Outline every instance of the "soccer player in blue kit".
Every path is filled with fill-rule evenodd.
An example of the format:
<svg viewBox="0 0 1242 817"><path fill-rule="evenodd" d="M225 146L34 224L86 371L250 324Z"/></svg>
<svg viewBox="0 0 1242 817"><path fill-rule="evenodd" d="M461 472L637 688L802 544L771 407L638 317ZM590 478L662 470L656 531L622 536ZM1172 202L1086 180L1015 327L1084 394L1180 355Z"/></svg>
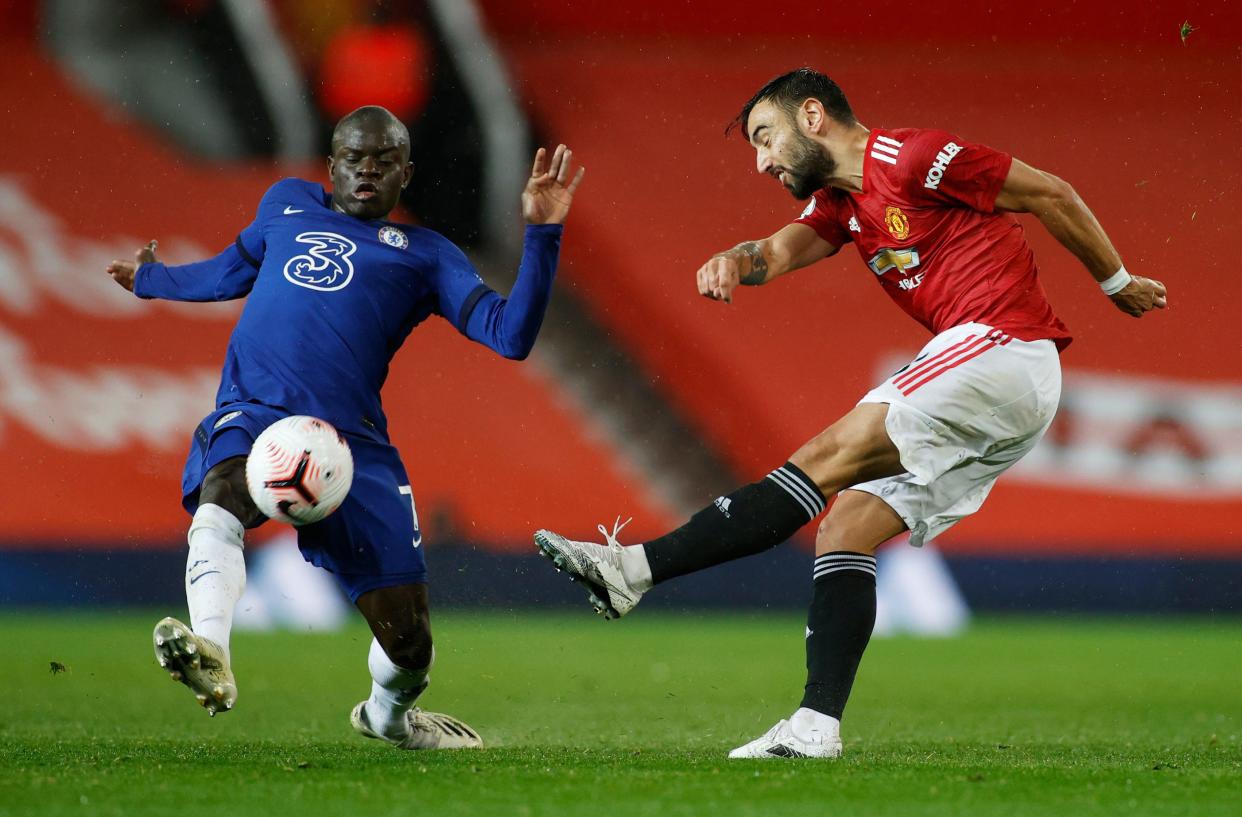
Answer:
<svg viewBox="0 0 1242 817"><path fill-rule="evenodd" d="M243 531L265 522L245 487L245 461L256 436L285 415L313 415L334 424L350 444L356 472L349 495L333 516L297 529L304 558L332 572L366 619L373 634L368 663L373 682L371 696L353 709L350 722L359 733L405 749L480 747L479 734L454 717L415 709L433 661L426 569L410 481L389 438L379 396L391 359L412 328L434 313L449 321L464 335L512 359L525 359L533 346L549 300L565 220L584 169L572 174L572 153L562 144L551 155L539 148L521 198L526 231L518 277L507 300L488 288L456 245L431 230L385 221L413 176L408 130L388 110L370 105L348 114L335 126L328 165L333 190L299 179L283 179L265 192L255 219L222 254L205 261L170 268L156 260L154 240L136 254L136 262L112 261L107 273L140 298L214 302L249 296L228 345L216 407L195 430L182 481L183 503L192 516L185 583L191 626L168 617L157 624L154 635L156 657L173 678L188 686L211 715L233 708L238 694L228 651L233 609L244 587Z"/></svg>

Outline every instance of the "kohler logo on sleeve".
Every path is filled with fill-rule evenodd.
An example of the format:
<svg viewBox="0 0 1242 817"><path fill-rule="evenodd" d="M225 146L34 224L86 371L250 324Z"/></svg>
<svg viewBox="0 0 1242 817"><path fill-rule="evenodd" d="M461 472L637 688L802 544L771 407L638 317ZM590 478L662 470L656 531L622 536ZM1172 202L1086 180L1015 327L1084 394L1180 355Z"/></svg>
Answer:
<svg viewBox="0 0 1242 817"><path fill-rule="evenodd" d="M924 187L933 190L937 189L950 162L963 148L954 142L949 142L938 153L925 178Z"/></svg>

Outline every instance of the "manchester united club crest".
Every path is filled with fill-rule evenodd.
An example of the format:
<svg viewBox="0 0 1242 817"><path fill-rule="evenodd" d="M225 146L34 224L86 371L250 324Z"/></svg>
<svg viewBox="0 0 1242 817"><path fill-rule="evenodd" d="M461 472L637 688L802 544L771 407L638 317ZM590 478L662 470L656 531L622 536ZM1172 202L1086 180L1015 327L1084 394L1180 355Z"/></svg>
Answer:
<svg viewBox="0 0 1242 817"><path fill-rule="evenodd" d="M894 238L898 240L905 240L909 234L909 224L906 216L899 207L889 205L885 208L885 223L889 231Z"/></svg>
<svg viewBox="0 0 1242 817"><path fill-rule="evenodd" d="M378 235L379 239L384 243L398 249L404 249L408 247L409 243L407 236L403 231L390 225L386 225L380 228Z"/></svg>

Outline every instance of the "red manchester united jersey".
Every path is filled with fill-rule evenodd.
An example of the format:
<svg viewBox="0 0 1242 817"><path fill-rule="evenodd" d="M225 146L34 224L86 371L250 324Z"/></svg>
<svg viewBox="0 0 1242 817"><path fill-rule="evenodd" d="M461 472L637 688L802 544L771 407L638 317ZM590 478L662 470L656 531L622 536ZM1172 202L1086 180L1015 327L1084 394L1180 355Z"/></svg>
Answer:
<svg viewBox="0 0 1242 817"><path fill-rule="evenodd" d="M969 321L990 325L1022 340L1052 339L1061 350L1071 342L1067 327L1054 315L1038 278L1033 254L1014 215L994 212L994 205L1012 163L1012 156L935 129L872 130L864 157L862 193L853 194L829 187L818 191L796 222L812 227L823 239L838 248L851 241L891 298L912 317L935 334Z"/></svg>

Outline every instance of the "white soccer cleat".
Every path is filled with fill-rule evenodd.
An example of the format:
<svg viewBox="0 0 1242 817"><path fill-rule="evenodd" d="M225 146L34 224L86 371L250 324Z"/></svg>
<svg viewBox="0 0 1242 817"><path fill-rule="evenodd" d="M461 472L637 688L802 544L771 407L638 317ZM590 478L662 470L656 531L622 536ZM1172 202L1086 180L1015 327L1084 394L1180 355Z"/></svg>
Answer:
<svg viewBox="0 0 1242 817"><path fill-rule="evenodd" d="M566 570L572 579L584 584L593 607L607 619L619 618L633 610L644 592L633 588L625 578L621 562L623 549L615 537L627 523L620 523L619 516L611 534L600 524L598 529L607 541L606 545L570 540L547 529L535 532L534 539L542 555L551 560L559 570Z"/></svg>
<svg viewBox="0 0 1242 817"><path fill-rule="evenodd" d="M790 721L782 719L763 736L731 751L727 757L731 759L817 758L839 758L842 753L842 744L839 734L816 729L800 730L796 733Z"/></svg>
<svg viewBox="0 0 1242 817"><path fill-rule="evenodd" d="M237 687L226 655L221 647L211 640L195 635L188 626L176 619L169 617L160 621L154 629L153 638L156 660L169 674L171 678L189 687L210 716L233 709L237 698Z"/></svg>
<svg viewBox="0 0 1242 817"><path fill-rule="evenodd" d="M350 716L350 722L354 729L365 737L382 740L400 749L415 750L483 748L483 742L476 731L461 721L447 714L426 712L416 707L405 714L409 730L404 738L392 739L374 730L366 720L365 700L354 707Z"/></svg>

